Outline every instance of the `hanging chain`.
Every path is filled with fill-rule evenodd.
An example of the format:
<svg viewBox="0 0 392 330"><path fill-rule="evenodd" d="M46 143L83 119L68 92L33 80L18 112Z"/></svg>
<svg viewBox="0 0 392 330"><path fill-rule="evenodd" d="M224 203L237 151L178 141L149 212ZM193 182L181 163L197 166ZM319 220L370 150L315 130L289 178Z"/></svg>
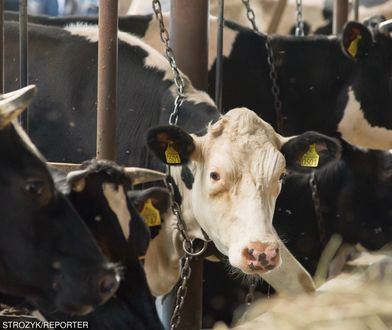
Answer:
<svg viewBox="0 0 392 330"><path fill-rule="evenodd" d="M243 3L247 11L247 17L251 24L254 31L259 32L259 30L256 24L255 19L255 14L253 10L250 6L249 0L241 0Z"/></svg>
<svg viewBox="0 0 392 330"><path fill-rule="evenodd" d="M310 175L309 180L309 184L311 191L312 200L314 205L314 209L316 214L317 223L320 237L320 240L322 244L326 244L327 243L326 238L326 233L324 228L325 228L323 221L323 217L321 209L321 204L319 194L318 195L317 179L315 175L315 171L313 170Z"/></svg>
<svg viewBox="0 0 392 330"><path fill-rule="evenodd" d="M253 303L254 299L254 295L257 283L257 279L256 278L252 278L249 287L248 292L245 298L245 302L248 307Z"/></svg>
<svg viewBox="0 0 392 330"><path fill-rule="evenodd" d="M282 103L280 99L280 89L277 82L277 74L274 53L271 44L271 37L268 35L261 35L255 21L255 14L253 10L250 6L249 0L241 0L245 7L247 11L247 17L251 24L254 32L258 34L262 37L266 37L265 43L265 47L267 51L267 61L270 69L269 73L269 77L272 83L271 89L274 100L274 105L276 120L276 127L278 133L282 133L283 127L283 122L284 118L282 112Z"/></svg>
<svg viewBox="0 0 392 330"><path fill-rule="evenodd" d="M172 211L175 216L177 221L176 225L183 239L183 248L185 255L182 261L180 273L180 280L176 295L175 308L171 317L170 328L172 330L176 329L180 322L181 317L180 312L184 303L187 292L187 283L191 274L191 266L190 264L193 257L202 254L205 250L208 244L205 240L203 247L196 252L193 246L194 242L187 233L187 229L186 224L181 215L181 209L179 203L175 199L175 192L173 183L166 179L165 184L169 191L172 201L171 205ZM167 166L166 170L167 174L167 178L171 178L170 166Z"/></svg>
<svg viewBox="0 0 392 330"><path fill-rule="evenodd" d="M304 36L304 21L303 17L302 0L296 0L296 23L295 36Z"/></svg>
<svg viewBox="0 0 392 330"><path fill-rule="evenodd" d="M161 40L165 45L165 54L169 62L172 71L174 75L174 80L177 90L177 95L174 102L174 108L169 118L169 125L177 125L178 121L178 113L181 106L184 100L184 81L180 72L178 69L174 53L172 49L169 44L169 35L168 31L165 26L162 11L161 4L159 0L152 0L152 5L157 21L158 19L160 30L160 36Z"/></svg>

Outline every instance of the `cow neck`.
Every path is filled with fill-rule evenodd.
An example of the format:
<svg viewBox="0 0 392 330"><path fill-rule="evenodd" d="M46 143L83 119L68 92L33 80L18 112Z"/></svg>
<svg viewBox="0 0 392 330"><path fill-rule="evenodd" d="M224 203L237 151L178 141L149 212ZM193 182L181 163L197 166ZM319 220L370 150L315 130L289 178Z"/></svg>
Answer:
<svg viewBox="0 0 392 330"><path fill-rule="evenodd" d="M172 175L171 174L170 168L168 165L166 171L167 174L165 182L166 187L168 188L172 196L174 203L176 203L181 209L182 201L182 197L179 188ZM204 241L208 242L212 241L211 240L208 235L199 224L202 233L204 237ZM183 221L181 216L177 218L177 221ZM186 184L185 181L184 184Z"/></svg>

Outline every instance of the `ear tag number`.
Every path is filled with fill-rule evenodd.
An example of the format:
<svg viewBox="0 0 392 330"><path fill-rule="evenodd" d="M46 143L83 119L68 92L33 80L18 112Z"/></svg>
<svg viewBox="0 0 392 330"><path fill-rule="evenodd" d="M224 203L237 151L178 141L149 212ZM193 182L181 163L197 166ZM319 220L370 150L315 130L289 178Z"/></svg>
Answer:
<svg viewBox="0 0 392 330"><path fill-rule="evenodd" d="M172 147L173 143L174 142L170 141L168 143L167 149L166 147L165 154L166 160L168 164L181 164L181 161L179 153Z"/></svg>
<svg viewBox="0 0 392 330"><path fill-rule="evenodd" d="M359 42L362 38L362 36L361 35L357 35L350 43L350 44L347 50L349 54L353 57L355 57L357 54Z"/></svg>
<svg viewBox="0 0 392 330"><path fill-rule="evenodd" d="M161 219L160 214L158 209L156 209L152 203L152 202L151 198L147 199L140 214L143 218L146 224L150 227L157 226L161 224Z"/></svg>
<svg viewBox="0 0 392 330"><path fill-rule="evenodd" d="M309 147L309 149L303 156L301 160L301 166L306 167L317 167L319 163L319 156L316 151L315 144L311 144Z"/></svg>

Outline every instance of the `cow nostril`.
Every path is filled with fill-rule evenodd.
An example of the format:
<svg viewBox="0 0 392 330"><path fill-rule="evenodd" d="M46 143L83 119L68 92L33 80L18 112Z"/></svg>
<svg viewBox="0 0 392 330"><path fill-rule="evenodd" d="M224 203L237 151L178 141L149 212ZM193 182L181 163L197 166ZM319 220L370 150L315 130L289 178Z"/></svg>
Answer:
<svg viewBox="0 0 392 330"><path fill-rule="evenodd" d="M101 293L106 295L107 294L112 294L116 290L118 286L118 282L115 277L107 275L102 278L100 282L99 287Z"/></svg>

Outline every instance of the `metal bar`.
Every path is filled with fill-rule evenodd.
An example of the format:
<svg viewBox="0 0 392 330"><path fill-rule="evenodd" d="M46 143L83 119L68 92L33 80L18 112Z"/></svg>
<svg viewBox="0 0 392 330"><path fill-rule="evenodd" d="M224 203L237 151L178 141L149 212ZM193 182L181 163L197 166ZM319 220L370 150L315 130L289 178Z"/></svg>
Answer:
<svg viewBox="0 0 392 330"><path fill-rule="evenodd" d="M354 20L357 21L359 20L359 8L360 0L353 0L353 2Z"/></svg>
<svg viewBox="0 0 392 330"><path fill-rule="evenodd" d="M222 113L223 112L222 105L222 101L223 79L223 44L224 22L224 0L219 0L218 24L217 29L217 43L216 66L215 89L215 102L219 111Z"/></svg>
<svg viewBox="0 0 392 330"><path fill-rule="evenodd" d="M208 86L208 46L207 42L208 38L208 0L171 0L170 29L170 34L171 46L175 54L178 67L191 79L193 85L198 89L206 90Z"/></svg>
<svg viewBox="0 0 392 330"><path fill-rule="evenodd" d="M3 94L5 90L4 87L4 0L0 0L0 93Z"/></svg>
<svg viewBox="0 0 392 330"><path fill-rule="evenodd" d="M100 0L99 19L98 66L97 115L97 159L104 159L115 160L116 156L116 102L117 94L116 90L117 84L117 68L118 46L117 38L118 20L118 0Z"/></svg>
<svg viewBox="0 0 392 330"><path fill-rule="evenodd" d="M20 88L24 87L28 85L28 42L27 23L28 19L27 12L27 0L19 0L19 48L20 70L19 74L20 74L19 80ZM29 130L29 120L28 111L25 111L21 116L20 120L23 128L28 132Z"/></svg>
<svg viewBox="0 0 392 330"><path fill-rule="evenodd" d="M209 0L171 0L170 25L170 29L171 45L175 54L178 67L189 77L195 87L206 91L208 86L208 14ZM178 329L197 330L201 328L202 302L203 260L198 260L193 258L191 265L192 269L192 274L188 282L188 290L181 314L181 320Z"/></svg>
<svg viewBox="0 0 392 330"><path fill-rule="evenodd" d="M334 0L333 7L333 34L337 34L341 33L344 25L347 21L348 17L348 0Z"/></svg>
<svg viewBox="0 0 392 330"><path fill-rule="evenodd" d="M267 34L269 34L276 33L282 17L287 4L287 0L280 0L276 3L275 7L271 20L267 28Z"/></svg>

